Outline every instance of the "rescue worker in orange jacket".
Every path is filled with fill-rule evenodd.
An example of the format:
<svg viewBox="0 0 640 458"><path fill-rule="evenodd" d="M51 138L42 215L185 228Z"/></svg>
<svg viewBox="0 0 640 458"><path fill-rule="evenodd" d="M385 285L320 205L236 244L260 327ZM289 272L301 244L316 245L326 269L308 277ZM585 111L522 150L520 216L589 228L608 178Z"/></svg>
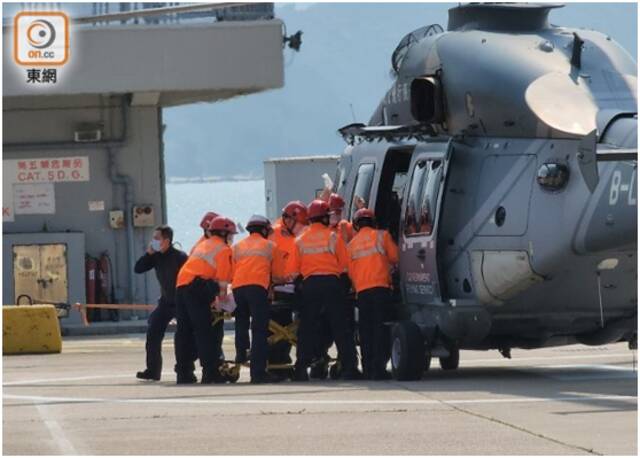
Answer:
<svg viewBox="0 0 640 458"><path fill-rule="evenodd" d="M338 355L342 367L341 378L346 379L357 379L362 375L358 372L354 337L347 324L344 291L340 283L340 276L346 273L347 265L347 254L345 241L329 228L329 204L321 200L315 200L308 206L308 217L311 224L296 240L291 264L295 273L299 274L303 277L302 288L302 300L298 333L297 357L294 380L299 381L308 381L307 370L313 359L316 347L318 318L323 308L330 318L331 328L338 350Z"/></svg>
<svg viewBox="0 0 640 458"><path fill-rule="evenodd" d="M282 209L281 218L274 224L272 233L269 237L283 253L285 260L285 276L289 279L291 272L290 262L295 245L295 238L307 228L307 206L300 201L291 201ZM268 354L268 361L272 364L291 364L291 345L287 340L282 340L269 347ZM293 321L293 314L291 308L285 307L280 307L271 309L271 319L282 326L289 326ZM301 302L300 297L299 284L295 289L293 294L274 292L274 299L291 303L294 309L298 309Z"/></svg>
<svg viewBox="0 0 640 458"><path fill-rule="evenodd" d="M272 234L268 237L285 253L286 267L286 274L291 274L289 263L291 257L295 246L295 238L302 233L307 226L308 222L307 217L307 207L300 201L291 201L283 208L281 218L274 224Z"/></svg>
<svg viewBox="0 0 640 458"><path fill-rule="evenodd" d="M203 217L199 225L203 230L203 234L193 246L189 253L191 255L198 244L209 237L209 233L208 232L210 223L214 219L220 215L214 212L207 212Z"/></svg>
<svg viewBox="0 0 640 458"><path fill-rule="evenodd" d="M391 378L386 368L390 352L390 337L388 327L383 324L390 316L391 292L392 283L391 270L398 262L398 248L387 231L375 229L375 216L373 211L365 208L357 211L352 222L357 233L348 245L348 272L356 292L359 311L359 332L364 378L375 380L383 380Z"/></svg>
<svg viewBox="0 0 640 458"><path fill-rule="evenodd" d="M330 227L340 235L344 239L345 245L349 243L353 236L353 229L352 224L343 218L345 203L344 199L338 194L332 193L329 198L330 218Z"/></svg>
<svg viewBox="0 0 640 458"><path fill-rule="evenodd" d="M215 326L211 326L212 318L211 307L217 296L221 298L226 296L227 287L232 278L232 251L228 244L237 231L234 222L224 217L217 217L210 223L209 230L212 236L197 245L179 272L176 284L176 309L177 327L175 338L176 370L178 383L195 383L194 366L195 355L199 359L203 370L201 383L224 383L225 379L219 372L222 353L220 336L223 332L223 323L221 319Z"/></svg>
<svg viewBox="0 0 640 458"><path fill-rule="evenodd" d="M233 276L232 285L234 298L236 303L235 318L235 334L236 362L243 363L247 361L247 352L249 348L249 328L251 322L251 363L250 367L251 383L268 383L280 381L280 378L267 372L268 343L267 343L270 308L268 294L268 290L273 278L277 282L282 282L284 275L284 259L283 252L277 248L275 243L267 239L272 230L269 220L262 215L253 215L248 222L246 228L250 235L233 246Z"/></svg>

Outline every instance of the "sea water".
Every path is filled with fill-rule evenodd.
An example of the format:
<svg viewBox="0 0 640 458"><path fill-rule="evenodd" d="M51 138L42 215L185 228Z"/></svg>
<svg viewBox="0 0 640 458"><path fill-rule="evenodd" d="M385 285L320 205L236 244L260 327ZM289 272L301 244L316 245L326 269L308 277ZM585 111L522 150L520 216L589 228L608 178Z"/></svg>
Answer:
<svg viewBox="0 0 640 458"><path fill-rule="evenodd" d="M259 180L253 181L232 181L201 183L166 183L168 224L174 229L174 240L180 244L183 250L188 251L202 234L202 229L198 226L202 217L207 211L212 211L230 218L243 226L253 214L265 214L264 180ZM235 241L242 238L246 233L236 235Z"/></svg>

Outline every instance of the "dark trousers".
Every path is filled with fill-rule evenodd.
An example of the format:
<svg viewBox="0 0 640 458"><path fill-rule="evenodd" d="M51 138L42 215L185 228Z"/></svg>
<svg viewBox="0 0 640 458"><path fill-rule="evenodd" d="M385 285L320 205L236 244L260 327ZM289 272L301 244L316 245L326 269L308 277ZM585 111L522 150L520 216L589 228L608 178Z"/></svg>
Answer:
<svg viewBox="0 0 640 458"><path fill-rule="evenodd" d="M211 280L196 279L191 284L179 287L176 292L176 309L177 327L175 337L176 373L193 373L195 358L199 359L204 372L211 372L221 364L222 351L221 347L224 330L222 320L218 322L216 326L212 326L212 314L210 305L219 291L217 283Z"/></svg>
<svg viewBox="0 0 640 458"><path fill-rule="evenodd" d="M386 366L390 356L390 329L382 323L389 320L391 309L391 289L382 287L377 287L358 292L359 322L359 331L363 370L365 376L373 376L387 370Z"/></svg>
<svg viewBox="0 0 640 458"><path fill-rule="evenodd" d="M268 334L269 310L268 291L263 287L256 285L248 285L233 289L233 293L236 304L235 317L235 339L236 353L239 354L247 351L250 345L251 353L250 372L251 378L259 377L266 372L268 348L267 338ZM251 344L249 340L249 328L251 328Z"/></svg>
<svg viewBox="0 0 640 458"><path fill-rule="evenodd" d="M152 312L148 318L148 326L146 336L146 366L149 371L154 374L160 375L162 371L162 357L161 352L162 342L168 325L175 315L175 306L163 304L159 304Z"/></svg>
<svg viewBox="0 0 640 458"><path fill-rule="evenodd" d="M302 301L300 313L300 323L298 331L297 365L303 367L309 366L319 347L318 324L319 317L324 309L329 321L331 330L338 349L338 356L345 371L356 370L356 353L353 333L349 326L345 304L344 290L338 277L329 275L317 276L311 276L304 280L302 290Z"/></svg>
<svg viewBox="0 0 640 458"><path fill-rule="evenodd" d="M291 349L291 343L285 340L282 340L268 347L268 362L274 364L287 364L291 363L291 359L290 355ZM292 311L291 308L283 306L279 308L276 305L276 309L272 305L270 313L270 319L284 327L290 325L293 321ZM270 331L268 335L269 337L272 333Z"/></svg>

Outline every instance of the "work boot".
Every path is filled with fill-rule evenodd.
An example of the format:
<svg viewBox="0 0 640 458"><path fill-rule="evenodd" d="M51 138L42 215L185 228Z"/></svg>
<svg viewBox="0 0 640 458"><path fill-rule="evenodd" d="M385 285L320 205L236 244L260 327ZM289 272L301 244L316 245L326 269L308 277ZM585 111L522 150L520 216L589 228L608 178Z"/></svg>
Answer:
<svg viewBox="0 0 640 458"><path fill-rule="evenodd" d="M265 372L265 373L255 377L251 377L250 384L258 384L277 383L283 381L283 378L275 374L269 372Z"/></svg>
<svg viewBox="0 0 640 458"><path fill-rule="evenodd" d="M193 384L197 383L197 379L194 373L178 373L177 376L177 384Z"/></svg>
<svg viewBox="0 0 640 458"><path fill-rule="evenodd" d="M362 380L363 376L361 372L357 369L352 369L350 370L346 370L341 373L339 377L342 380Z"/></svg>
<svg viewBox="0 0 640 458"><path fill-rule="evenodd" d="M223 384L228 381L227 377L220 373L219 368L215 367L217 368L211 369L207 369L203 368L202 378L201 380L201 384Z"/></svg>
<svg viewBox="0 0 640 458"><path fill-rule="evenodd" d="M161 377L159 372L153 372L148 369L143 370L145 371L140 371L136 373L136 378L143 380L159 381Z"/></svg>
<svg viewBox="0 0 640 458"><path fill-rule="evenodd" d="M297 382L308 382L309 378L306 367L298 366L297 366L294 371L293 378L292 376L292 381Z"/></svg>

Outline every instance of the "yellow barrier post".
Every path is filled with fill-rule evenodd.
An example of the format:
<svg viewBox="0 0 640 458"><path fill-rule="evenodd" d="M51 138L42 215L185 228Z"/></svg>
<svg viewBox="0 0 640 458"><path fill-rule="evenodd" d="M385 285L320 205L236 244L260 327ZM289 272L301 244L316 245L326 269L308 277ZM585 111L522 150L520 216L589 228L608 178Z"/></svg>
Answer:
<svg viewBox="0 0 640 458"><path fill-rule="evenodd" d="M46 353L60 353L62 349L62 342L60 326L55 307L51 305L33 305L29 306L3 306L3 354Z"/></svg>

